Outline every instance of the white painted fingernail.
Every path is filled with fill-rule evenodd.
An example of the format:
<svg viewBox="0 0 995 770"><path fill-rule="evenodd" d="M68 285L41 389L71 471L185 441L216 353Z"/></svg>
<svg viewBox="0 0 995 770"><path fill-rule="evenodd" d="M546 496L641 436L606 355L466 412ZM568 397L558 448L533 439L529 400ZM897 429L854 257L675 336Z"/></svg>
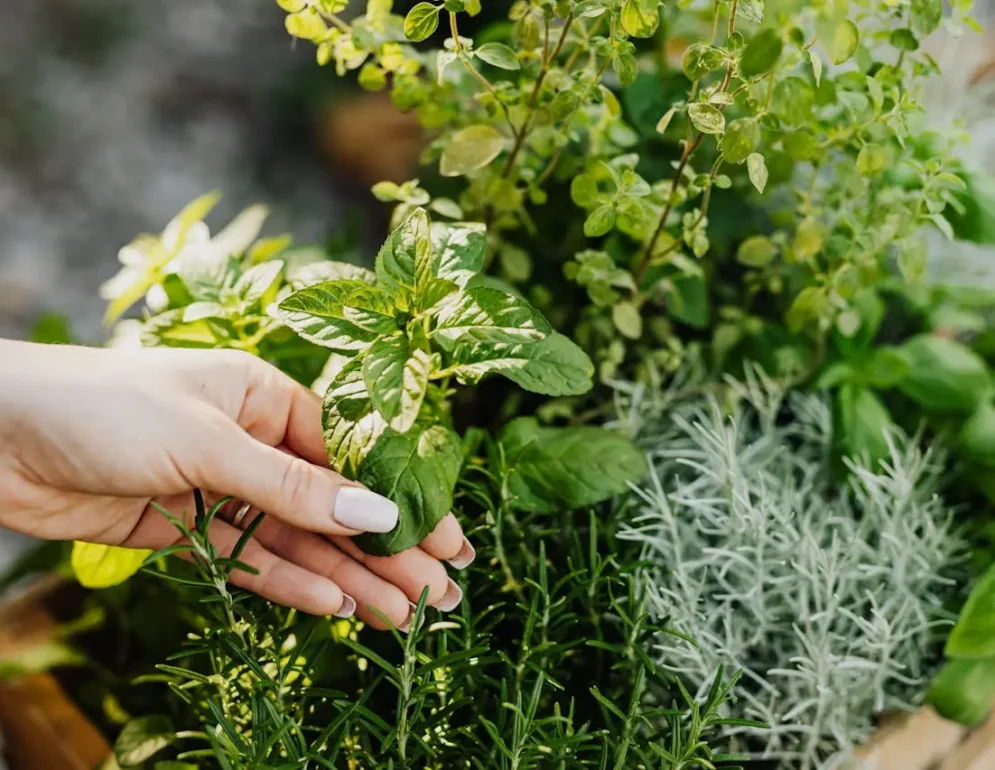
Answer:
<svg viewBox="0 0 995 770"><path fill-rule="evenodd" d="M394 502L365 488L345 486L339 489L334 502L333 517L339 524L360 531L382 533L391 531L398 523L398 507Z"/></svg>
<svg viewBox="0 0 995 770"><path fill-rule="evenodd" d="M335 617L344 618L351 618L355 613L357 606L355 599L353 597L344 594L342 604L339 610L333 614Z"/></svg>
<svg viewBox="0 0 995 770"><path fill-rule="evenodd" d="M444 597L440 600L436 606L440 611L446 612L450 612L458 606L463 598L463 594L462 590L456 582L449 578L447 589Z"/></svg>
<svg viewBox="0 0 995 770"><path fill-rule="evenodd" d="M409 602L410 610L407 618L401 625L397 627L397 630L403 633L408 633L410 630L418 606L413 603Z"/></svg>
<svg viewBox="0 0 995 770"><path fill-rule="evenodd" d="M462 546L457 555L447 561L449 564L456 569L462 570L469 566L474 561L476 554L474 548L468 539L464 537Z"/></svg>

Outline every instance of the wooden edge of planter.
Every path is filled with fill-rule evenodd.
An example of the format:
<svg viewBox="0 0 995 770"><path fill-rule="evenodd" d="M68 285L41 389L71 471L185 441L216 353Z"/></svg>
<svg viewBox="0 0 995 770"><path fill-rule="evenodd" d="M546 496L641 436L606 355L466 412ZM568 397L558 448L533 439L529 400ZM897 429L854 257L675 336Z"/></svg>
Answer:
<svg viewBox="0 0 995 770"><path fill-rule="evenodd" d="M0 679L0 727L10 770L93 770L110 754L111 748L106 739L69 697L54 676L47 672ZM48 580L34 584L25 591L0 603L0 659L48 639L58 624L41 604L41 600L58 585L58 581Z"/></svg>

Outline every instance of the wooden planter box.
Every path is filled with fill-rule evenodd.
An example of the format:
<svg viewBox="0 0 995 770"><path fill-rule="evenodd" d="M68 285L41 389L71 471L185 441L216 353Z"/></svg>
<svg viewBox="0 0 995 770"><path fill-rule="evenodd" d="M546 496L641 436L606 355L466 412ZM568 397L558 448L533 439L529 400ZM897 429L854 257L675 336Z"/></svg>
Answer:
<svg viewBox="0 0 995 770"><path fill-rule="evenodd" d="M94 770L110 753L111 749L106 739L73 702L52 674L29 674L14 679L0 680L0 728L8 770ZM944 720L927 708L915 714L901 716L889 721L881 728L872 744L860 753L858 770L995 770L995 714L981 727L971 730ZM57 624L44 608L41 600L53 586L50 582L37 584L29 591L0 603L0 660L48 639Z"/></svg>

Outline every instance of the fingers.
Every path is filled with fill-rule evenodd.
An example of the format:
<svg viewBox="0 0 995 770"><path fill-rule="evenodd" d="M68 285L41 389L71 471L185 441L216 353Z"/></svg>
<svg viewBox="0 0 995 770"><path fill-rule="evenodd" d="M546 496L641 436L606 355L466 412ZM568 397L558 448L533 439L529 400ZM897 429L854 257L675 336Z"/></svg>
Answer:
<svg viewBox="0 0 995 770"><path fill-rule="evenodd" d="M379 576L320 536L293 528L268 517L256 530L255 536L268 550L308 571L332 580L347 594L354 598L357 604L356 616L374 628L383 629L389 627L377 613L386 617L391 625L401 630L406 630L411 617L411 605L408 598L400 588ZM441 581L445 586L445 576Z"/></svg>
<svg viewBox="0 0 995 770"><path fill-rule="evenodd" d="M462 599L462 590L449 576L441 563L420 548L412 548L393 556L385 557L364 554L353 541L344 537L335 537L331 540L341 550L373 573L399 588L413 604L418 602L424 589L428 589L427 604L445 612L453 611Z"/></svg>
<svg viewBox="0 0 995 770"><path fill-rule="evenodd" d="M464 569L475 559L475 550L469 541L464 535L462 529L454 515L450 512L439 524L421 543L420 548L435 559L447 561L456 569Z"/></svg>
<svg viewBox="0 0 995 770"><path fill-rule="evenodd" d="M237 568L230 573L230 582L274 602L316 615L336 615L340 617L349 617L355 612L356 604L352 597L346 596L337 584L325 576L306 569L266 549L256 540L252 538L239 556L239 560L256 569L257 575ZM230 555L243 531L226 522L216 519L211 523L210 536L211 540L221 555Z"/></svg>
<svg viewBox="0 0 995 770"><path fill-rule="evenodd" d="M387 532L394 528L398 519L398 509L395 503L363 487L351 483L335 472L256 440L233 424L219 432L218 444L210 449L209 462L193 470L195 484L204 488L221 490L254 506L289 524L310 531L326 534L355 534L359 532Z"/></svg>

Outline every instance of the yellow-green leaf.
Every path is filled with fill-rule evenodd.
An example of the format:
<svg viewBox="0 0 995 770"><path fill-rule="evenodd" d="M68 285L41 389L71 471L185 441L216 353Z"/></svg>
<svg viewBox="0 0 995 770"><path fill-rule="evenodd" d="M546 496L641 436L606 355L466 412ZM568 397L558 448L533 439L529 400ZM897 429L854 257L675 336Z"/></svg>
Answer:
<svg viewBox="0 0 995 770"><path fill-rule="evenodd" d="M414 6L407 15L404 22L404 32L407 38L414 42L423 41L433 34L439 25L439 16L440 8L428 2L421 2Z"/></svg>
<svg viewBox="0 0 995 770"><path fill-rule="evenodd" d="M631 339L638 339L642 333L642 319L638 308L632 302L624 301L613 306L612 311L612 319L615 326L621 334Z"/></svg>
<svg viewBox="0 0 995 770"><path fill-rule="evenodd" d="M486 166L501 153L505 145L505 138L495 129L488 125L481 124L467 127L453 135L443 153L440 162L440 173L444 176L458 176L467 174Z"/></svg>
<svg viewBox="0 0 995 770"><path fill-rule="evenodd" d="M849 19L844 19L835 28L832 45L832 56L834 64L842 64L851 58L857 50L859 39L859 32L854 22Z"/></svg>
<svg viewBox="0 0 995 770"><path fill-rule="evenodd" d="M278 5L285 11L288 13L295 13L303 9L307 4L307 0L276 0Z"/></svg>
<svg viewBox="0 0 995 770"><path fill-rule="evenodd" d="M76 541L73 546L71 564L78 581L87 588L106 588L123 582L136 573L152 552L148 550L133 549Z"/></svg>
<svg viewBox="0 0 995 770"><path fill-rule="evenodd" d="M656 126L656 131L661 134L664 134L676 111L676 107L671 107L659 120Z"/></svg>
<svg viewBox="0 0 995 770"><path fill-rule="evenodd" d="M295 37L315 41L319 40L327 31L327 25L315 8L307 8L299 12L287 16L285 20L285 26L288 33Z"/></svg>
<svg viewBox="0 0 995 770"><path fill-rule="evenodd" d="M759 193L763 193L768 179L768 173L763 156L758 153L751 153L746 159L748 170L750 180Z"/></svg>
<svg viewBox="0 0 995 770"><path fill-rule="evenodd" d="M657 8L657 3L646 0L625 0L622 6L620 17L621 24L626 33L632 36L642 38L650 37L655 32L659 22L659 14Z"/></svg>

